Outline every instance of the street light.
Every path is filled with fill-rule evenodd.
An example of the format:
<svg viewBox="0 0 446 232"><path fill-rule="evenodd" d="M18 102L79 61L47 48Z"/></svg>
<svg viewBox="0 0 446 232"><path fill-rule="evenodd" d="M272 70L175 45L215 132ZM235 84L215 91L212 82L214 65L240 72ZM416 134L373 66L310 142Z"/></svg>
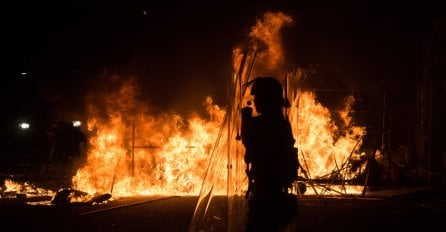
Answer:
<svg viewBox="0 0 446 232"><path fill-rule="evenodd" d="M30 128L30 124L26 122L22 122L18 124L19 126L22 130L26 130Z"/></svg>
<svg viewBox="0 0 446 232"><path fill-rule="evenodd" d="M74 127L80 127L82 124L82 122L78 120L74 120L76 121L72 121L73 128Z"/></svg>

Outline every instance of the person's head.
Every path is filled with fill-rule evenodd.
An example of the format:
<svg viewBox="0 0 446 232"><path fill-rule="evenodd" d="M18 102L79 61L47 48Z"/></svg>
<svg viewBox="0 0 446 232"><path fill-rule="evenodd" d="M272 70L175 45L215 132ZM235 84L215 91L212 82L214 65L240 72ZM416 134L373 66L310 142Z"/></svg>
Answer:
<svg viewBox="0 0 446 232"><path fill-rule="evenodd" d="M283 89L281 84L276 78L272 77L257 77L253 82L251 89L251 95L255 96L254 102L257 112L261 113L265 111L268 111L280 109L285 106L285 101L283 97Z"/></svg>

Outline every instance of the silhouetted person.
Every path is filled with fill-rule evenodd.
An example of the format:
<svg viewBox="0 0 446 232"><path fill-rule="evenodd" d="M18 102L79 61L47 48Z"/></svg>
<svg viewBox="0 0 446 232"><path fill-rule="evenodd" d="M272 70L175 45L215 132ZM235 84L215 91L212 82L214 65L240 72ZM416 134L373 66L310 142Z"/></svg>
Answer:
<svg viewBox="0 0 446 232"><path fill-rule="evenodd" d="M297 210L297 199L289 198L288 191L294 181L297 177L297 169L298 165L297 156L297 150L294 146L295 140L293 137L290 123L283 113L283 108L286 107L286 102L283 97L283 90L279 81L272 77L258 77L253 82L250 95L254 95L254 105L259 116L252 116L252 108L249 106L242 109L242 141L246 149L245 158L249 183L247 197L249 210L246 231L276 231L288 224L294 214Z"/></svg>

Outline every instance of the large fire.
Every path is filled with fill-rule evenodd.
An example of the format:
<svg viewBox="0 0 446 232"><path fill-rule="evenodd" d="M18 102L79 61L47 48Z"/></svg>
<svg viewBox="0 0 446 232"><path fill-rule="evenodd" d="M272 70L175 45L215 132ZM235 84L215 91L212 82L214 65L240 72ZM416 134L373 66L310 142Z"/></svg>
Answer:
<svg viewBox="0 0 446 232"><path fill-rule="evenodd" d="M91 194L102 192L113 192L113 196L122 196L146 194L193 195L198 194L209 164L211 152L219 134L226 111L213 103L211 97L206 98L205 105L209 116L204 118L196 114L187 119L177 114L155 113L143 102L137 99L139 91L135 79L121 81L119 77L114 77L117 87L115 91L103 92L99 95L95 95L88 108L88 128L92 133L90 140L90 147L86 164L78 170L73 180L73 187ZM304 91L298 86L290 86L297 94L289 97L292 105L289 114L299 151L299 160L308 178L318 179L330 176L334 172L343 174L343 178L348 179L354 177L355 173L348 172L346 166L349 160L357 156L356 151L362 141L362 137L365 133L365 127L353 126L349 115L354 99L350 96L345 103L345 108L339 111L342 122L342 129L336 126L328 109L318 102L314 93ZM250 72L257 74L267 71L276 72L283 67L284 55L279 30L284 26L292 23L292 18L282 13L268 13L252 27L249 37L256 42L253 46L257 53L249 58L256 63L250 71L247 67L240 71L242 62L249 62L243 48L238 47L234 49L233 56L234 70L245 76ZM222 172L214 182L214 189L223 194L227 184L226 173ZM243 81L248 82L249 77Z"/></svg>
<svg viewBox="0 0 446 232"><path fill-rule="evenodd" d="M157 194L179 195L196 194L200 187L206 169L210 151L217 135L224 111L212 103L212 99L208 97L204 103L208 113L207 119L203 119L196 114L186 119L177 114L157 113L151 113L149 107L137 99L138 88L134 79L122 81L115 76L114 80L118 86L117 91L94 96L94 101L90 102L89 111L88 129L93 132L89 141L90 147L86 164L78 170L76 175L73 179L73 187L91 194L97 193L112 192L114 196Z"/></svg>
<svg viewBox="0 0 446 232"><path fill-rule="evenodd" d="M91 194L104 193L111 193L114 197L136 195L198 195L210 165L211 156L220 137L227 110L231 107L237 111L249 95L247 91L238 90L240 105L223 108L213 103L212 97L206 97L203 105L207 112L206 116L196 114L186 117L179 114L154 112L145 101L140 100L137 80L133 78L127 79L113 75L103 82L111 85L89 96L87 108L89 141L86 161L72 179L72 188ZM321 104L314 93L301 88L297 83L303 78L302 69L286 79L287 96L291 105L288 114L291 121L299 152L298 156L303 172L299 174L309 180L337 178L343 180L353 178L359 173L351 172L348 165L350 159L359 159L359 150L366 127L354 126L350 114L354 100L351 96L346 99L344 108L336 111L341 119L341 124L333 122L331 111ZM255 42L250 45L251 53L242 47L234 47L233 56L234 72L239 74L240 82L247 83L251 76L275 73L280 73L284 63L284 55L280 35L281 28L292 23L292 18L282 13L268 13L252 27L249 37ZM216 192L225 194L228 180L227 163L222 161L221 167L212 179L213 183L212 187ZM313 185L310 189L317 193L318 186ZM239 123L236 116L232 123ZM222 148L219 152L229 152ZM221 158L230 154L220 154Z"/></svg>

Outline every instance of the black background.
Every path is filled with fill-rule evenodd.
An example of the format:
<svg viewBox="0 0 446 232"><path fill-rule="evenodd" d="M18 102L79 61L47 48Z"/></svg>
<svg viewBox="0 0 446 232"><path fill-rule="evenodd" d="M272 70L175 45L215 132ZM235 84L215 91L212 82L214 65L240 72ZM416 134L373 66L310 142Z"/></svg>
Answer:
<svg viewBox="0 0 446 232"><path fill-rule="evenodd" d="M321 65L310 81L314 88L372 92L392 91L396 104L415 106L416 82L422 75L422 39L430 29L432 17L443 11L439 3L426 1L280 1L119 1L18 1L2 5L2 102L4 128L10 128L23 115L33 115L39 118L58 117L63 120L69 120L84 113L85 97L92 89L92 83L105 73L119 75L124 77L137 76L143 99L162 109L173 109L181 114L201 109L204 98L210 94L220 106L226 104L227 79L232 70L232 49L244 41L252 25L267 11L280 11L293 17L294 23L282 31L287 62L305 68L312 64ZM8 137L11 132L5 129L3 135Z"/></svg>

